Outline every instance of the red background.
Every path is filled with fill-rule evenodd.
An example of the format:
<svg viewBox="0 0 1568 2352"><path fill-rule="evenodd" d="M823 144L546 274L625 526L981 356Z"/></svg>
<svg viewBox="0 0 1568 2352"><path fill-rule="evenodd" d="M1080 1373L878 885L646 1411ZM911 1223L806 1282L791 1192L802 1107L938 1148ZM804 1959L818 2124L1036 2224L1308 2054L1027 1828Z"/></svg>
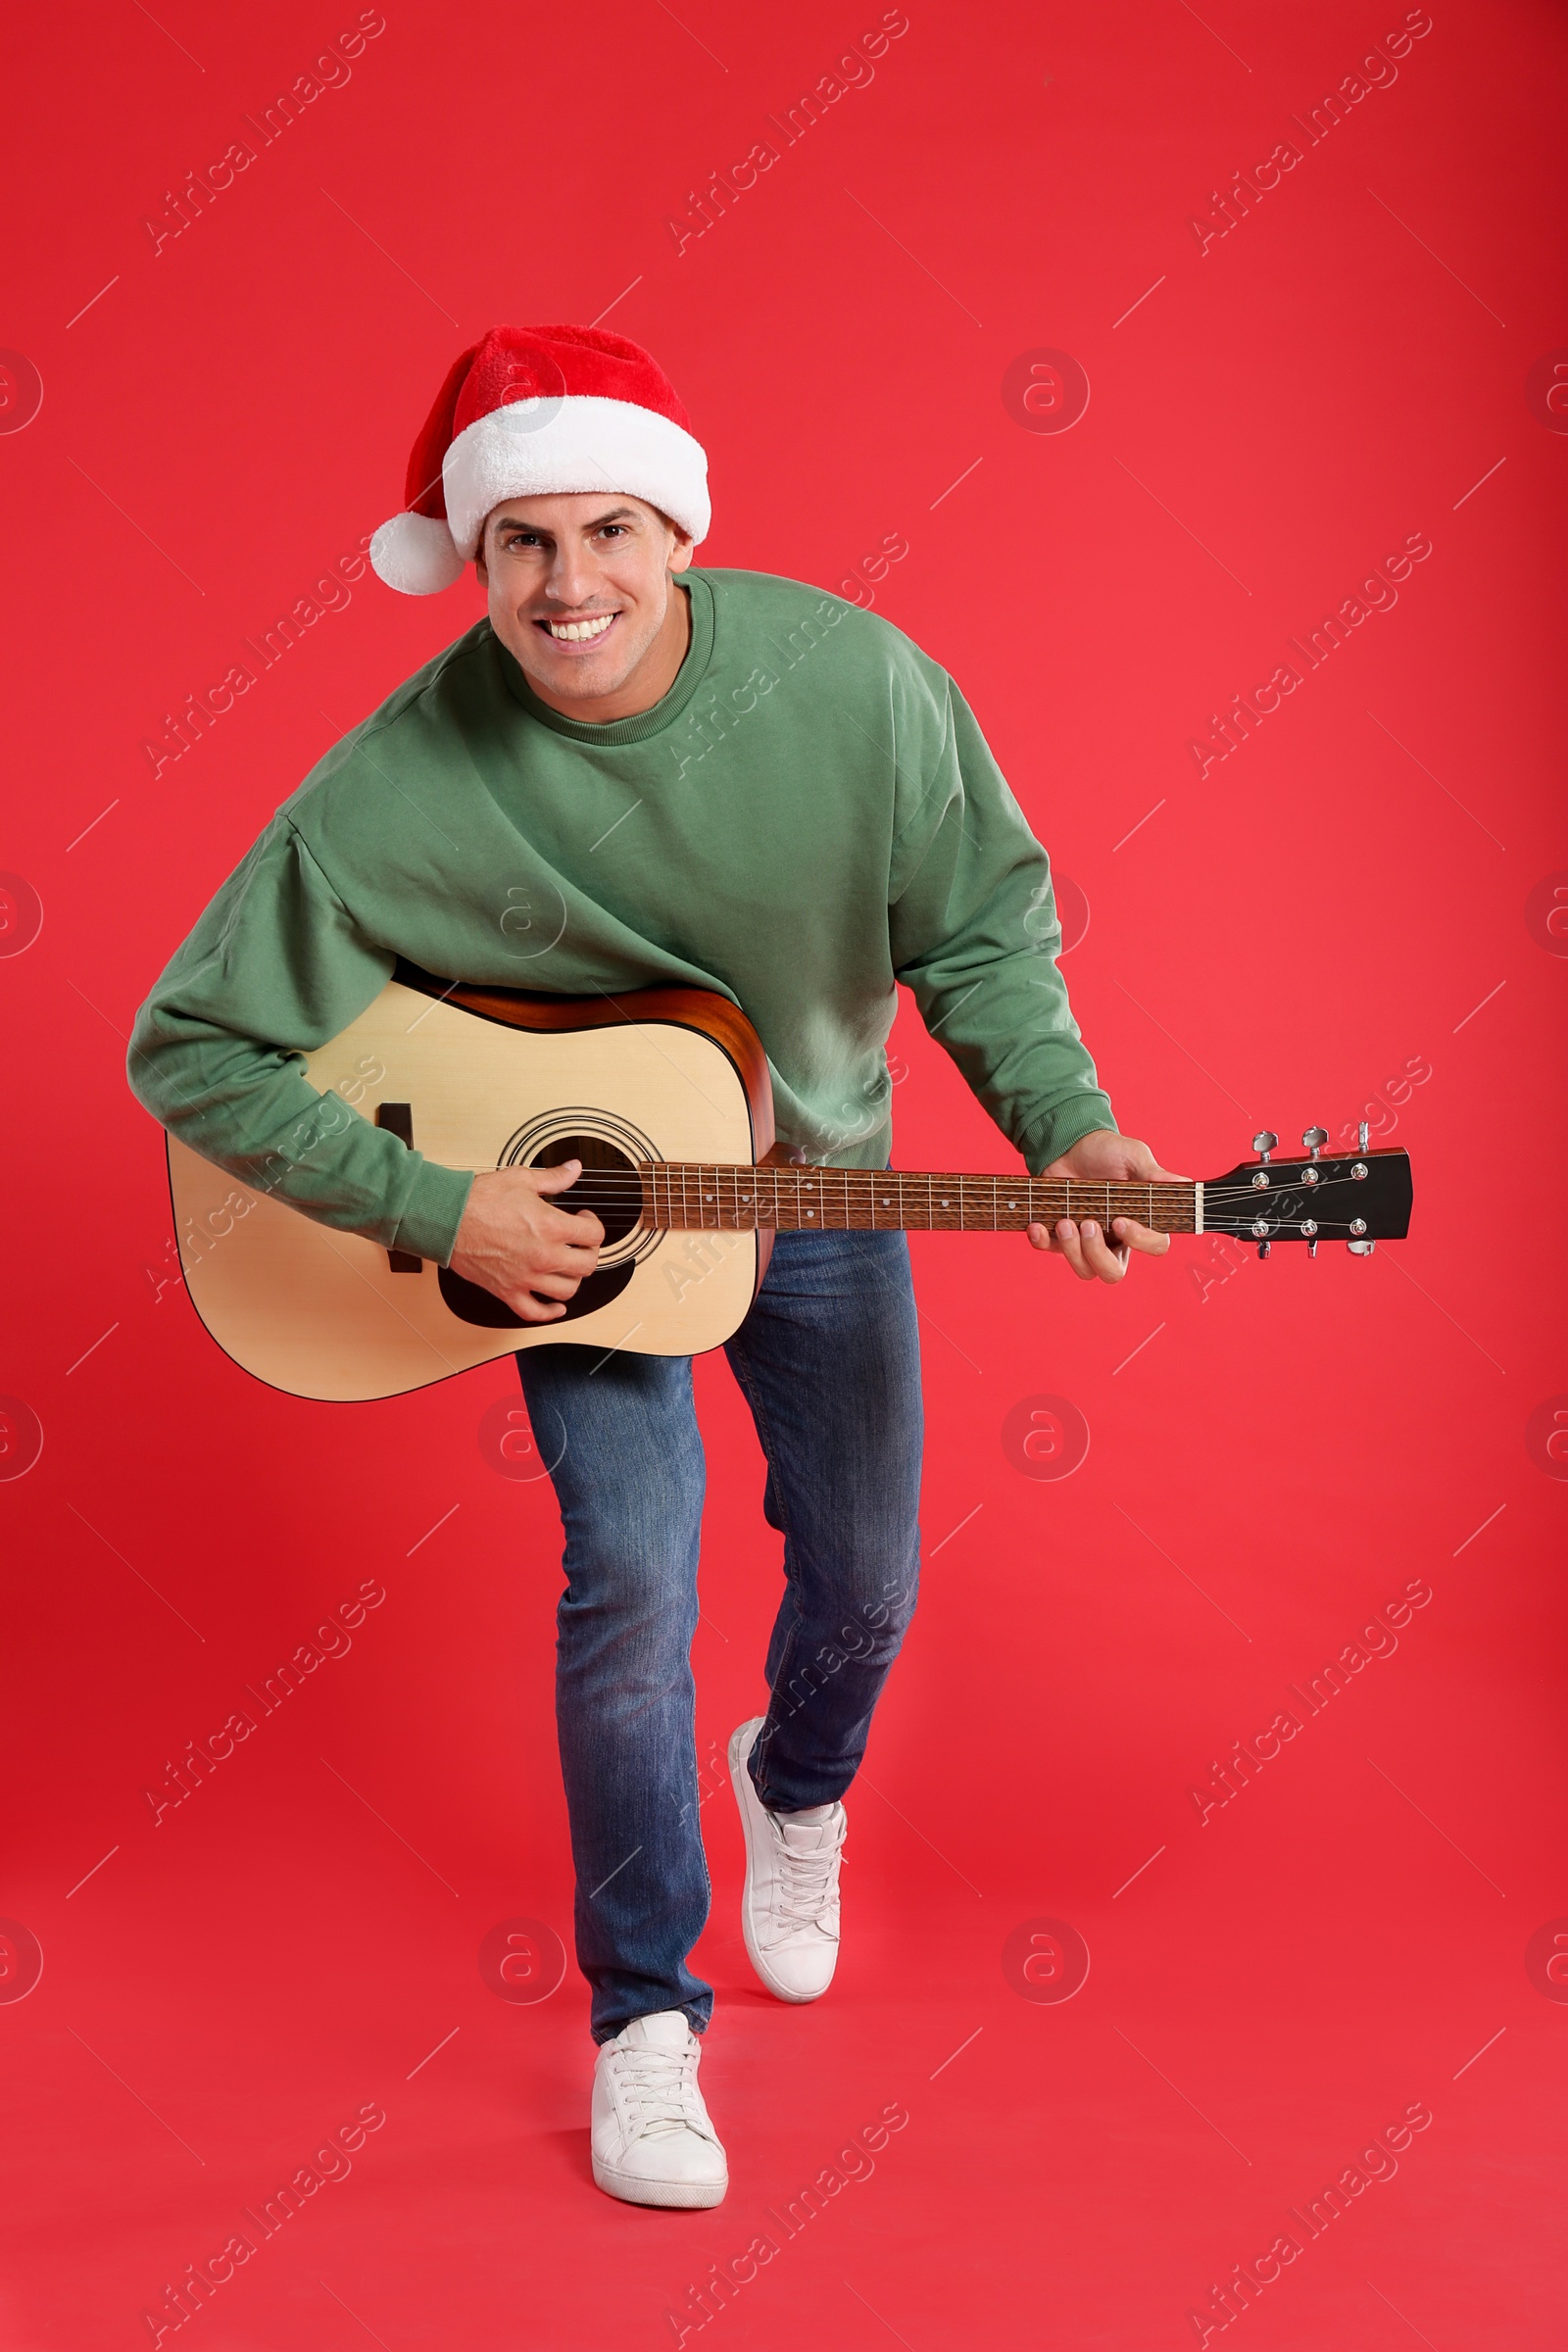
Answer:
<svg viewBox="0 0 1568 2352"><path fill-rule="evenodd" d="M708 232L678 250L666 223L880 17L815 0L763 16L727 0L544 11L387 0L385 32L185 230L156 252L143 223L355 19L286 0L259 17L169 0L19 20L6 134L14 268L0 338L40 372L37 416L13 363L0 465L13 564L11 794L0 862L39 895L7 902L8 1313L0 1385L42 1424L42 1456L0 1495L10 1552L5 1915L42 1946L42 1980L6 2005L7 2348L52 2352L151 2341L142 2316L368 2100L387 2123L189 2326L219 2348L668 2345L666 2318L891 2101L910 2122L701 2332L736 2345L1149 2347L1197 2341L1190 2315L1413 2102L1434 2122L1234 2323L1252 2349L1558 2344L1564 1990L1526 1946L1565 1913L1559 1753L1561 1462L1529 1425L1568 1385L1551 1184L1565 1147L1550 1046L1568 944L1543 911L1568 852L1547 776L1560 732L1560 428L1562 16L1526 0L1445 6L1386 81L1310 147L1291 126L1404 19L1397 5L973 7L910 0L908 30ZM271 811L332 741L477 613L476 589L403 600L370 577L156 780L140 745L398 504L409 442L454 352L493 321L596 318L665 362L710 454L717 521L704 557L838 586L887 533L908 540L876 605L954 671L1091 923L1064 969L1121 1123L1194 1174L1228 1169L1256 1128L1370 1120L1415 1157L1414 1232L1366 1262L1279 1249L1267 1266L1189 1241L1109 1293L1004 1241L916 1241L930 1416L923 1602L852 1799L844 1961L829 1999L792 2012L755 1987L736 1932L739 1841L726 1787L705 1811L716 1905L697 1960L719 1987L703 2079L732 2164L728 2203L702 2217L617 2208L588 2183L586 1994L576 1973L532 2006L496 1998L476 1954L507 1919L569 1931L569 1874L550 1699L559 1535L547 1486L497 1476L476 1439L508 1365L393 1403L328 1409L263 1391L217 1354L172 1282L161 1139L123 1085L124 1033L155 973ZM720 1358L699 1370L711 1474L698 1663L704 1752L753 1710L778 1576L754 1438ZM367 1579L387 1593L339 1656L156 1827L142 1790ZM1189 742L1414 532L1433 553L1243 747L1200 779ZM1231 1805L1200 1822L1189 1790L1415 1577L1434 1597ZM902 1164L1006 1166L1006 1152L907 1008L896 1028ZM1070 1399L1093 1441L1069 1479L1021 1476L1001 1441L1009 1410L1042 1392ZM1070 431L1027 430L1001 392L1009 365L1042 346L1072 355L1093 390ZM1044 1916L1084 1937L1093 1966L1071 2000L1035 2000L1003 1947ZM1294 136L1302 161L1205 251L1188 223L1231 178ZM10 1934L0 1990L26 1984L26 1942Z"/></svg>

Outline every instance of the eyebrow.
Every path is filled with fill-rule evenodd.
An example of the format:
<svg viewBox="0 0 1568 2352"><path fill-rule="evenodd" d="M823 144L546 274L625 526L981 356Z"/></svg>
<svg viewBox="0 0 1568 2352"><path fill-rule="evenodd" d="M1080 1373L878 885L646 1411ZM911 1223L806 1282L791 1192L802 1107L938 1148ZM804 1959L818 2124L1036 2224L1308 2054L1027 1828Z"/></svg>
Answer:
<svg viewBox="0 0 1568 2352"><path fill-rule="evenodd" d="M492 523L491 529L498 534L510 530L530 531L542 536L552 536L538 524L517 516L503 516ZM594 530L613 521L638 519L636 509L622 506L604 513L583 527Z"/></svg>

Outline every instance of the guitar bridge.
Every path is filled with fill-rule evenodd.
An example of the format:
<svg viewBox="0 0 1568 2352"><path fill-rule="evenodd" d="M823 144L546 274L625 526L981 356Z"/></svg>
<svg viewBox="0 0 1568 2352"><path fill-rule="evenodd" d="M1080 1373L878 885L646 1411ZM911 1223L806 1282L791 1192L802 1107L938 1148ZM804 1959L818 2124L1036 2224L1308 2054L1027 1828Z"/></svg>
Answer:
<svg viewBox="0 0 1568 2352"><path fill-rule="evenodd" d="M406 1148L413 1150L412 1104L408 1102L383 1102L377 1107L375 1124L380 1128L396 1135ZM423 1259L404 1250L388 1250L389 1268L394 1273L422 1271Z"/></svg>

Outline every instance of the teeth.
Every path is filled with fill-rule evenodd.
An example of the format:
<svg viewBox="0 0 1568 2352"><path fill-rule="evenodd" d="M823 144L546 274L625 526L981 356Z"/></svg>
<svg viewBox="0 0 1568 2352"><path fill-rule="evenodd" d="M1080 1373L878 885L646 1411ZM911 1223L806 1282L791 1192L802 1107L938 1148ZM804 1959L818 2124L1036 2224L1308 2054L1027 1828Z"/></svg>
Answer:
<svg viewBox="0 0 1568 2352"><path fill-rule="evenodd" d="M558 641L578 642L591 640L603 634L613 618L614 614L607 614L581 622L559 622L552 620L547 622L550 633Z"/></svg>

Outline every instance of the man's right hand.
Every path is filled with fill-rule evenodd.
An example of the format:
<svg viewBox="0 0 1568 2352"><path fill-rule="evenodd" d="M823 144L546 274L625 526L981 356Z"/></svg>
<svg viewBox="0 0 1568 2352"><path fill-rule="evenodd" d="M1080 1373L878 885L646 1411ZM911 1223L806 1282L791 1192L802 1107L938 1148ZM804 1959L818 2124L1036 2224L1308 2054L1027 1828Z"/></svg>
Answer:
<svg viewBox="0 0 1568 2352"><path fill-rule="evenodd" d="M452 1272L499 1296L525 1324L560 1320L583 1278L594 1271L605 1236L603 1225L590 1210L570 1214L552 1204L551 1197L567 1190L582 1170L575 1158L553 1168L485 1169L475 1174L449 1263Z"/></svg>

